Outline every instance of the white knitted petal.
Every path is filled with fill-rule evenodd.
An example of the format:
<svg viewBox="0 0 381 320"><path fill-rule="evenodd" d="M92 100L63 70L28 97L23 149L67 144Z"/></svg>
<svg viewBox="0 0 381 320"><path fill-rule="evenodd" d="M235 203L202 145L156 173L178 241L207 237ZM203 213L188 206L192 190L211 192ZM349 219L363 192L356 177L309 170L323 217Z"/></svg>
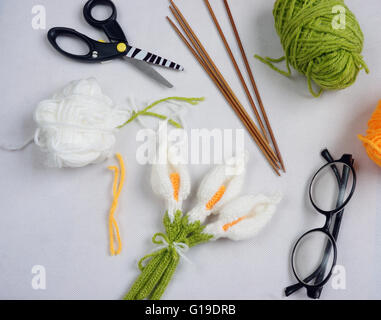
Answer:
<svg viewBox="0 0 381 320"><path fill-rule="evenodd" d="M222 223L217 221L218 222L211 223L207 225L206 226L203 231L204 234L208 234L213 236L212 240L217 240L223 237L224 233L222 227L223 229L223 225Z"/></svg>
<svg viewBox="0 0 381 320"><path fill-rule="evenodd" d="M240 193L242 189L244 183L245 177L243 173L242 174L232 177L229 181L229 177L227 177L226 190L223 196L220 201L216 204L212 211L214 213L219 211L221 207L222 207L227 203L238 196Z"/></svg>
<svg viewBox="0 0 381 320"><path fill-rule="evenodd" d="M186 165L179 165L177 166L176 167L176 172L178 172L180 176L180 181L179 196L179 200L182 201L186 200L190 193L191 189L191 182L189 172Z"/></svg>
<svg viewBox="0 0 381 320"><path fill-rule="evenodd" d="M190 177L187 166L183 164L183 161L173 161L174 159L168 152L169 148L167 143L161 143L159 146L159 155L166 155L166 159L161 159L160 156L156 158L156 160L152 166L151 182L154 192L166 200L166 209L171 220L172 220L176 211L181 210L183 201L188 197L191 188ZM174 187L171 180L171 175L177 173L179 176L179 182L178 199L176 200L174 196Z"/></svg>
<svg viewBox="0 0 381 320"><path fill-rule="evenodd" d="M203 179L198 190L197 201L198 199L197 205L188 214L189 219L191 222L200 221L202 224L210 214L218 212L226 203L238 196L243 187L246 160L239 161L239 159L245 159L245 155L240 155L240 156L229 160L226 165L220 165L211 170ZM225 191L220 199L215 204L211 210L206 209L207 204L220 189L223 185L225 187Z"/></svg>
<svg viewBox="0 0 381 320"><path fill-rule="evenodd" d="M225 167L221 165L214 167L210 172L209 171L206 175L202 180L198 189L197 198L200 203L206 204L226 181Z"/></svg>
<svg viewBox="0 0 381 320"><path fill-rule="evenodd" d="M212 169L203 179L200 184L197 195L197 204L192 210L188 212L188 218L191 223L198 221L202 224L206 219L212 212L212 210L207 210L206 205L211 198L217 193L220 188L226 181L225 170L224 166L220 165Z"/></svg>
<svg viewBox="0 0 381 320"><path fill-rule="evenodd" d="M193 223L197 221L198 221L202 224L210 214L211 213L207 210L205 205L203 204L197 204L194 208L187 213L189 223Z"/></svg>
<svg viewBox="0 0 381 320"><path fill-rule="evenodd" d="M170 180L169 172L167 164L153 164L152 166L151 181L152 188L155 193L156 194L163 197L164 199L168 200L173 198L173 188L172 184Z"/></svg>
<svg viewBox="0 0 381 320"><path fill-rule="evenodd" d="M211 234L217 239L222 237L229 238L233 240L242 240L250 238L256 235L261 230L262 230L271 219L275 212L277 203L279 202L281 197L278 195L270 198L261 194L254 196L250 195L241 197L232 201L222 208L220 215L217 221L207 226L203 232ZM223 227L243 217L247 217L225 230L224 231Z"/></svg>

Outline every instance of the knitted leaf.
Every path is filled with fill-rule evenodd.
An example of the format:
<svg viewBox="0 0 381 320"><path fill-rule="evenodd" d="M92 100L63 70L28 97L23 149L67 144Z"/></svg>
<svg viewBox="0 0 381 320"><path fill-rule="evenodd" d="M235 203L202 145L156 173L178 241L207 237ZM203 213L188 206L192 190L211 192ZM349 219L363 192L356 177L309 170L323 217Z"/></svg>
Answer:
<svg viewBox="0 0 381 320"><path fill-rule="evenodd" d="M177 237L182 228L182 213L179 209L175 214L175 215L172 223L171 220L168 214L168 212L165 213L163 220L163 224L165 228L166 233L170 241L174 241Z"/></svg>

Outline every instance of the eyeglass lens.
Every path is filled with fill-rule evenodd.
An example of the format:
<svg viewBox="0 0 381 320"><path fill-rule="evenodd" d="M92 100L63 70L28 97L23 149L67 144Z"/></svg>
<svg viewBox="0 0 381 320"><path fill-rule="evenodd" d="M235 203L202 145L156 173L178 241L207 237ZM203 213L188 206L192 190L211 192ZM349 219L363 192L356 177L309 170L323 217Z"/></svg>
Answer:
<svg viewBox="0 0 381 320"><path fill-rule="evenodd" d="M348 201L351 194L352 188L354 183L354 179L351 168L347 165L341 162L335 162L334 164L328 165L319 171L312 182L311 187L311 201L321 210L327 212L332 211Z"/></svg>
<svg viewBox="0 0 381 320"><path fill-rule="evenodd" d="M297 276L301 282L307 285L319 285L324 282L329 275L334 263L335 248L330 237L325 232L319 231L314 231L307 234L300 239L295 249L293 257L293 266Z"/></svg>

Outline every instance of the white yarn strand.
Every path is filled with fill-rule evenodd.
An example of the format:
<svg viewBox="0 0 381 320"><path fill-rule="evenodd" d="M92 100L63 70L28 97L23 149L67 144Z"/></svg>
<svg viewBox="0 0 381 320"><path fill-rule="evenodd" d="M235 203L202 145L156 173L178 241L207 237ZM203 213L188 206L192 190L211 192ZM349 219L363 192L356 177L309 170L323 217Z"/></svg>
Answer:
<svg viewBox="0 0 381 320"><path fill-rule="evenodd" d="M34 135L32 136L23 142L19 144L14 144L6 143L0 144L0 149L1 149L5 151L20 151L27 147L29 144L33 143L34 139Z"/></svg>
<svg viewBox="0 0 381 320"><path fill-rule="evenodd" d="M182 242L173 242L171 246L172 246L179 255L181 257L186 261L189 263L191 263L190 259L184 254L189 250L189 246L186 244ZM170 244L160 235L158 235L158 238L164 243L160 245L159 245L154 249L150 252L153 253L159 251L166 248L170 247Z"/></svg>

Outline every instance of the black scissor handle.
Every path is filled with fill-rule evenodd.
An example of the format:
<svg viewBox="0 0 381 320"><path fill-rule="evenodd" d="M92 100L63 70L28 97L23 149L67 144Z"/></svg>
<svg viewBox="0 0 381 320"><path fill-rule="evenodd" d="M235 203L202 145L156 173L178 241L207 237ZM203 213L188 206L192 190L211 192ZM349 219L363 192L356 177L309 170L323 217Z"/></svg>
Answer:
<svg viewBox="0 0 381 320"><path fill-rule="evenodd" d="M113 2L109 0L89 0L85 5L83 11L84 17L88 23L92 26L96 28L101 29L105 32L110 41L116 41L128 43L126 37L122 29L116 19L117 17L117 11L115 6ZM92 14L92 10L98 5L105 5L111 8L112 12L111 16L104 20L96 20Z"/></svg>
<svg viewBox="0 0 381 320"><path fill-rule="evenodd" d="M118 57L122 56L126 54L126 52L121 52L118 48L118 43L105 43L94 40L90 38L85 35L80 33L73 29L61 27L57 27L50 29L47 35L49 41L56 50L62 54L72 59L84 62L99 62L111 60ZM89 52L83 55L79 55L68 52L61 48L57 42L57 38L61 36L67 36L71 37L76 38L80 41L84 42L89 48Z"/></svg>

